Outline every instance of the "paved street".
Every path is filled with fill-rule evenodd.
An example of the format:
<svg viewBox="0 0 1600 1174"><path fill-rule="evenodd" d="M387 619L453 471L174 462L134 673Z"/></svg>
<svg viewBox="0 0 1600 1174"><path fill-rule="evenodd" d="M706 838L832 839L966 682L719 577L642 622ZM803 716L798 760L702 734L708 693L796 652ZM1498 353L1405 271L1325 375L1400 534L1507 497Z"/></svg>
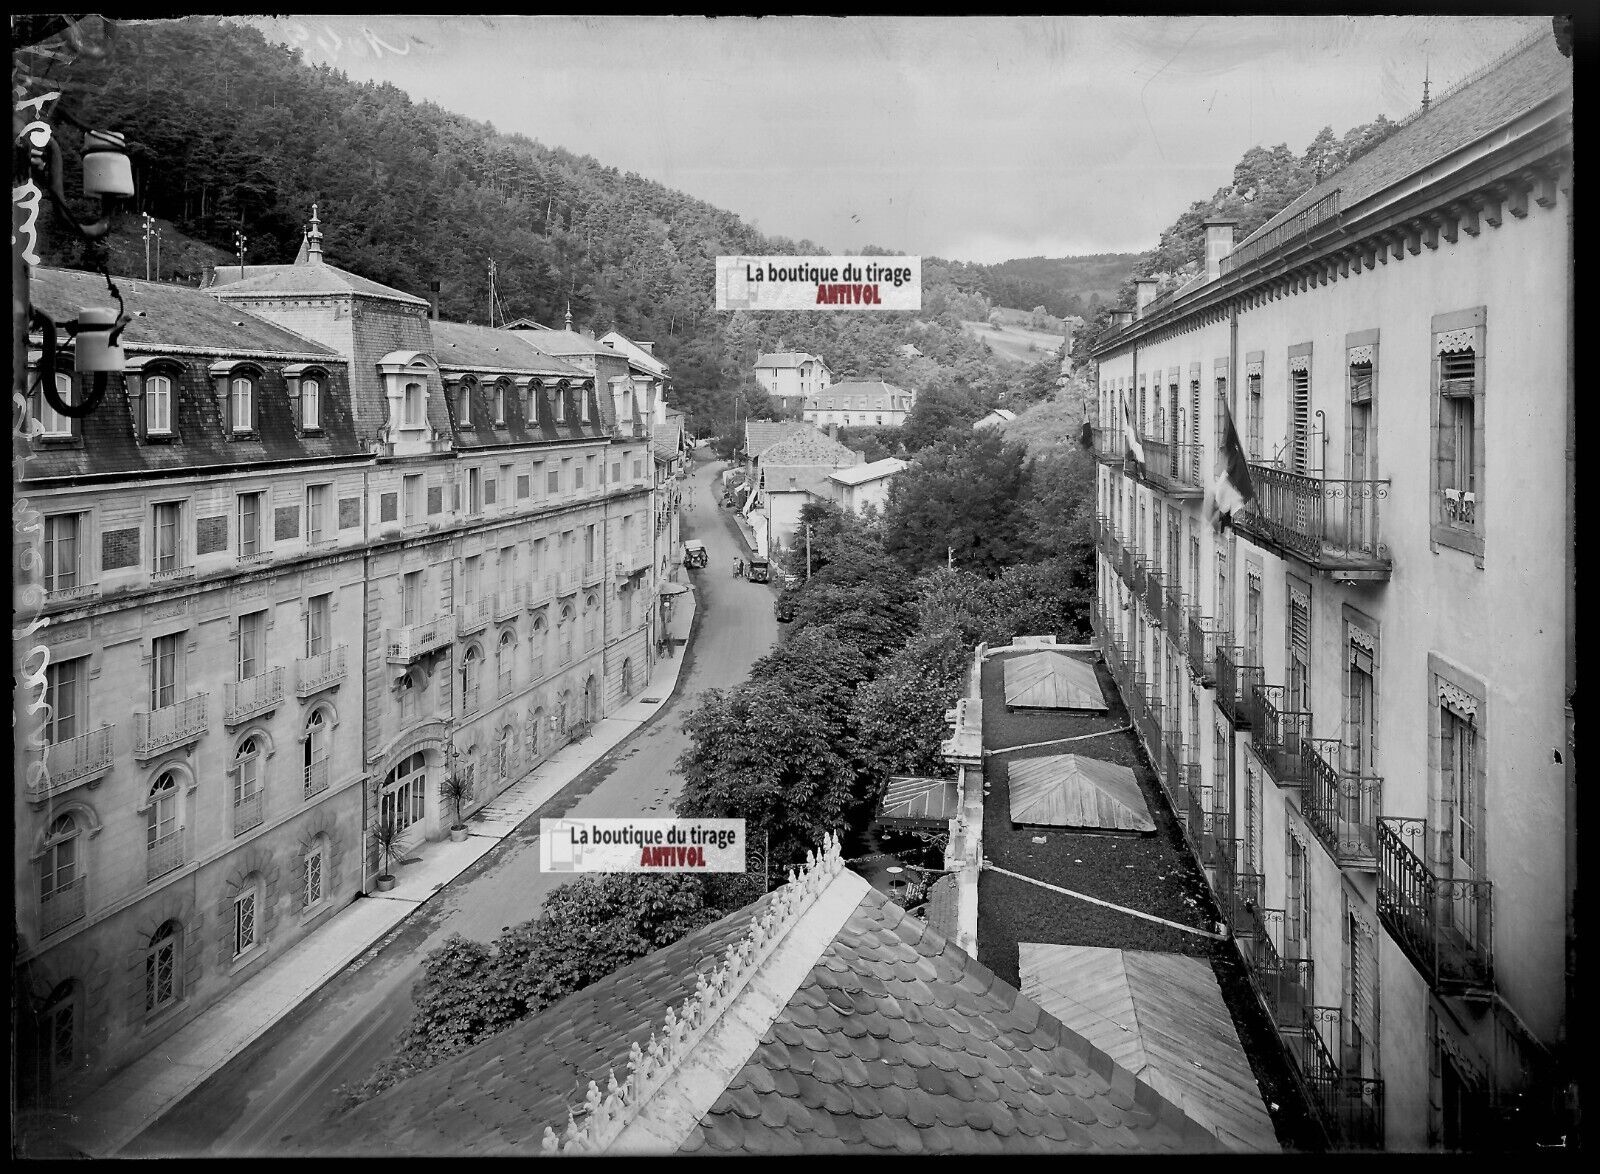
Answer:
<svg viewBox="0 0 1600 1174"><path fill-rule="evenodd" d="M538 872L537 819L568 813L593 817L666 815L680 782L671 768L686 745L680 717L701 690L738 684L752 662L772 645L776 629L770 589L730 577L733 558L745 555L728 514L716 506L715 475L722 463L700 462L698 475L686 482L684 535L704 540L711 555L708 568L694 572L699 612L695 634L676 701L522 824L516 831L316 994L121 1151L130 1156L201 1154L264 1155L276 1152L278 1140L304 1131L329 1114L337 1086L362 1079L401 1036L412 1012L409 994L423 957L452 932L487 941L507 926L534 916L559 879Z"/></svg>

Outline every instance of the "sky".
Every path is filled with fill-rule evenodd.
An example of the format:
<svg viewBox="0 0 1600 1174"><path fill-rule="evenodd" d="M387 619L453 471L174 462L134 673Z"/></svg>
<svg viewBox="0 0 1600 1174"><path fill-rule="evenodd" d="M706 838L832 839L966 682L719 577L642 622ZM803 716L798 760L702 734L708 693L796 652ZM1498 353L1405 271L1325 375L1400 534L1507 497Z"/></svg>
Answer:
<svg viewBox="0 0 1600 1174"><path fill-rule="evenodd" d="M356 80L386 81L452 111L653 179L738 214L767 234L814 242L839 255L869 244L903 253L985 263L1020 257L1144 251L1182 210L1229 182L1234 164L1249 146L1285 143L1299 154L1323 125L1340 134L1381 114L1397 120L1419 107L1426 73L1434 96L1548 24L1548 17L786 17L701 19L695 17L345 16L250 17L271 38L299 47L308 63L334 65Z"/></svg>

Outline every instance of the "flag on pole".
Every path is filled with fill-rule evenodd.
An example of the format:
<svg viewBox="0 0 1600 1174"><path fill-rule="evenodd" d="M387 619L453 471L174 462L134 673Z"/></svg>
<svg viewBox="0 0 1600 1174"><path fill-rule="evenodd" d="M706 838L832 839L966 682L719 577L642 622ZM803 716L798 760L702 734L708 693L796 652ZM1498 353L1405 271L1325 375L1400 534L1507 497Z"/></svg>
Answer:
<svg viewBox="0 0 1600 1174"><path fill-rule="evenodd" d="M1219 517L1225 521L1254 502L1255 496L1249 465L1236 431L1227 403L1222 401L1222 434L1219 438L1218 452L1215 475L1206 503L1207 518L1215 525Z"/></svg>
<svg viewBox="0 0 1600 1174"><path fill-rule="evenodd" d="M1123 409L1123 420L1124 434L1127 454L1133 457L1142 474L1145 463L1145 454L1136 432L1129 403L1124 400Z"/></svg>
<svg viewBox="0 0 1600 1174"><path fill-rule="evenodd" d="M1093 428L1088 418L1085 418L1080 429L1079 442L1081 447L1087 450L1093 448Z"/></svg>

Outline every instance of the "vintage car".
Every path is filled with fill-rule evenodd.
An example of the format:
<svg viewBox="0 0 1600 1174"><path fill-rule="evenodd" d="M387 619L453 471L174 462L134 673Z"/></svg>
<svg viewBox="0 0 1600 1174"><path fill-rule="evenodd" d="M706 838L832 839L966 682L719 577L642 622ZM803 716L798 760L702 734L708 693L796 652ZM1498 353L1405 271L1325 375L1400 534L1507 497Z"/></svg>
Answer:
<svg viewBox="0 0 1600 1174"><path fill-rule="evenodd" d="M769 581L770 575L770 562L767 558L753 557L748 562L745 576L749 581L764 583Z"/></svg>
<svg viewBox="0 0 1600 1174"><path fill-rule="evenodd" d="M693 569L704 568L708 565L708 553L703 540L686 540L683 544L683 553L682 562L685 567Z"/></svg>

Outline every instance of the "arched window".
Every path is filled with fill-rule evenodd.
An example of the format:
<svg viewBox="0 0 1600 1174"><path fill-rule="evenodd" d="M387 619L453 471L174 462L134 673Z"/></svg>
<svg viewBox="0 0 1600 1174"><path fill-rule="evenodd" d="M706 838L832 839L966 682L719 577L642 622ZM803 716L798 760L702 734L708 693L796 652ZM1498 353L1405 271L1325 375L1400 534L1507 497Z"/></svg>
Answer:
<svg viewBox="0 0 1600 1174"><path fill-rule="evenodd" d="M514 639L511 631L505 631L501 634L497 650L497 660L498 694L503 697L512 690L512 669L514 650Z"/></svg>
<svg viewBox="0 0 1600 1174"><path fill-rule="evenodd" d="M621 685L624 696L632 696L634 691L633 670L631 658L625 658L621 672Z"/></svg>
<svg viewBox="0 0 1600 1174"><path fill-rule="evenodd" d="M596 644L597 622L599 606L598 597L591 593L585 598L585 614L584 647L586 651L594 648Z"/></svg>
<svg viewBox="0 0 1600 1174"><path fill-rule="evenodd" d="M175 921L169 920L155 931L147 948L145 963L146 993L146 1013L151 1014L164 1010L176 1002L180 992L180 977L178 958L181 941L181 926Z"/></svg>
<svg viewBox="0 0 1600 1174"><path fill-rule="evenodd" d="M425 758L420 751L409 756L393 768L386 777L380 799L380 821L393 820L397 828L403 829L423 819L426 776Z"/></svg>
<svg viewBox="0 0 1600 1174"><path fill-rule="evenodd" d="M501 783L508 782L513 773L515 741L513 731L509 725L502 729L496 748L496 767Z"/></svg>
<svg viewBox="0 0 1600 1174"><path fill-rule="evenodd" d="M249 375L239 374L233 377L230 384L230 427L233 432L245 432L254 430L254 381Z"/></svg>
<svg viewBox="0 0 1600 1174"><path fill-rule="evenodd" d="M152 375L145 380L144 391L145 424L147 434L167 434L171 432L172 386L170 377L163 375Z"/></svg>
<svg viewBox="0 0 1600 1174"><path fill-rule="evenodd" d="M302 427L306 430L320 429L320 380L313 378L306 378L301 384Z"/></svg>
<svg viewBox="0 0 1600 1174"><path fill-rule="evenodd" d="M530 760L536 760L540 753L541 741L540 730L545 718L545 712L542 706L533 709L527 724L526 731L527 754Z"/></svg>
<svg viewBox="0 0 1600 1174"><path fill-rule="evenodd" d="M235 958L245 954L258 946L258 937L260 898L260 874L252 873L246 880L242 888L233 900L233 951Z"/></svg>
<svg viewBox="0 0 1600 1174"><path fill-rule="evenodd" d="M568 390L564 382L559 384L553 398L554 422L560 424L566 422Z"/></svg>
<svg viewBox="0 0 1600 1174"><path fill-rule="evenodd" d="M309 908L321 903L327 895L328 859L328 838L320 833L315 839L305 857L303 900L304 907Z"/></svg>
<svg viewBox="0 0 1600 1174"><path fill-rule="evenodd" d="M260 739L249 736L240 745L234 758L234 812L233 827L235 837L260 825L263 817L262 786L262 749Z"/></svg>
<svg viewBox="0 0 1600 1174"><path fill-rule="evenodd" d="M559 638L560 644L560 664L565 665L571 662L573 654L573 634L575 615L572 604L564 604L561 609Z"/></svg>
<svg viewBox="0 0 1600 1174"><path fill-rule="evenodd" d="M502 426L506 423L506 385L502 382L496 384L494 390L494 424Z"/></svg>
<svg viewBox="0 0 1600 1174"><path fill-rule="evenodd" d="M331 724L328 720L324 709L318 708L312 712L307 720L303 742L303 770L304 794L308 798L327 789L329 782L331 747Z"/></svg>
<svg viewBox="0 0 1600 1174"><path fill-rule="evenodd" d="M402 406L402 426L406 428L422 428L425 422L424 409L424 385L412 381L404 386Z"/></svg>
<svg viewBox="0 0 1600 1174"><path fill-rule="evenodd" d="M458 399L458 421L461 427L473 427L472 404L472 397L473 385L468 381L461 388Z"/></svg>
<svg viewBox="0 0 1600 1174"><path fill-rule="evenodd" d="M544 676L544 660L548 635L547 624L542 612L534 617L531 628L530 646L531 680L536 681Z"/></svg>
<svg viewBox="0 0 1600 1174"><path fill-rule="evenodd" d="M182 865L182 829L179 825L179 791L174 775L169 771L161 774L152 785L146 810L147 828L147 882Z"/></svg>
<svg viewBox="0 0 1600 1174"><path fill-rule="evenodd" d="M77 1064L79 1037L78 1021L80 984L69 978L57 986L52 992L39 1017L40 1039L45 1050L52 1085L66 1077Z"/></svg>
<svg viewBox="0 0 1600 1174"><path fill-rule="evenodd" d="M47 829L43 856L40 862L41 936L48 935L82 918L84 914L84 883L80 845L80 827L73 814L65 813L56 818Z"/></svg>
<svg viewBox="0 0 1600 1174"><path fill-rule="evenodd" d="M464 712L474 712L478 707L479 662L480 658L477 646L473 645L467 649L462 661L461 676L463 706Z"/></svg>

